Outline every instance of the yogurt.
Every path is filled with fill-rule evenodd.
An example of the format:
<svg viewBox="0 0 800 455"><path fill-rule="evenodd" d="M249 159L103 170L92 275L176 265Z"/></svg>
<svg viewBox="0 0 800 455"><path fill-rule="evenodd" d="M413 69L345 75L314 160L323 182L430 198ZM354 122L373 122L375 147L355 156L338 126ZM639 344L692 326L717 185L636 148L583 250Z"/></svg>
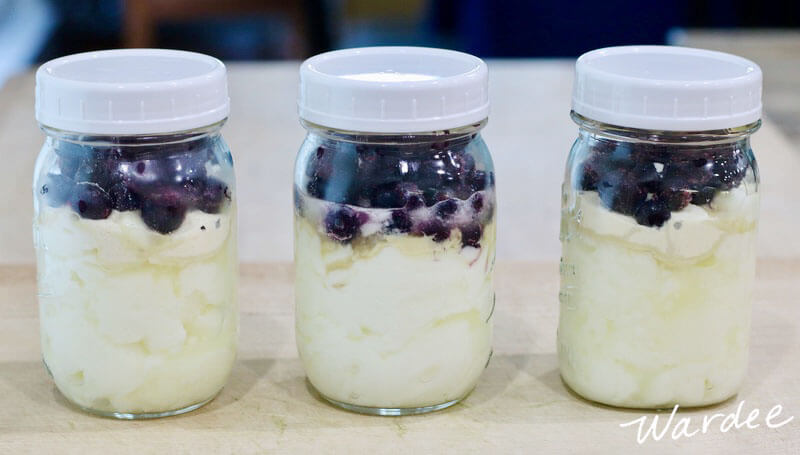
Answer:
<svg viewBox="0 0 800 455"><path fill-rule="evenodd" d="M60 391L71 401L84 408L106 413L154 414L178 409L212 399L224 384L235 359L237 338L235 213L233 209L214 214L191 210L177 230L165 236L147 227L138 213L113 211L108 218L100 220L84 219L68 207L40 207L34 231L38 254L41 339L44 360Z"/></svg>
<svg viewBox="0 0 800 455"><path fill-rule="evenodd" d="M426 408L461 399L473 389L490 356L492 332L491 317L494 305L493 279L495 232L493 221L485 225L479 247L464 246L456 228L446 241L436 242L432 237L380 232L375 225L387 219L386 210L364 209L371 219L361 229L369 234L348 243L339 242L327 235L317 221L306 199L305 215L298 213L295 219L296 305L296 328L298 349L310 382L325 397L336 402L368 408Z"/></svg>
<svg viewBox="0 0 800 455"><path fill-rule="evenodd" d="M561 374L566 383L578 393L588 399L617 406L650 408L669 407L677 403L683 406L700 406L722 401L735 394L744 378L747 362L758 206L758 197L743 184L729 191L720 191L709 205L689 205L676 213L660 228L642 226L632 217L613 212L604 207L596 191L577 191L574 203L565 207L562 226L561 307L558 333Z"/></svg>

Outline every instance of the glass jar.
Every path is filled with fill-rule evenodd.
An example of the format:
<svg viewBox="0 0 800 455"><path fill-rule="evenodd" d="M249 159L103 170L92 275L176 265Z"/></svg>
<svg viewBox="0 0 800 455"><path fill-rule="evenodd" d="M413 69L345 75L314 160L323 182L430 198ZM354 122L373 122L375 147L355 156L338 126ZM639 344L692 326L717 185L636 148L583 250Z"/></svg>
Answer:
<svg viewBox="0 0 800 455"><path fill-rule="evenodd" d="M561 375L568 386L586 399L611 405L638 408L668 408L674 406L701 406L721 402L736 394L745 376L748 355L751 303L755 271L759 175L749 136L759 128L761 72L754 63L726 54L690 49L659 47L620 47L590 52L578 60L572 118L579 126L579 135L570 153L563 189L561 233L562 249L558 347ZM616 110L602 108L602 101L592 97L601 83L608 84L603 91L617 93Z"/></svg>
<svg viewBox="0 0 800 455"><path fill-rule="evenodd" d="M432 81L485 89L485 65L477 58L454 52L413 48L368 48L323 54L307 61L301 70L301 119L309 133L298 154L295 171L295 284L297 344L309 381L325 399L343 408L368 414L403 415L442 409L463 399L474 387L491 354L495 241L495 203L493 163L480 133L486 118L485 99L480 99L479 112L463 116L464 107L455 104L449 126L426 118L427 111L420 109L414 119L403 110L415 93L421 106L437 94ZM349 113L346 122L339 116L316 115L314 91L342 83L364 107L374 100L367 92L377 90L377 110L384 101L384 123L363 120ZM381 94L380 81L390 79L395 94L422 79L429 81L402 95ZM469 69L482 72L477 81L460 79ZM372 75L347 86L353 74ZM323 73L327 80L315 80L311 70ZM330 88L331 98L344 87Z"/></svg>
<svg viewBox="0 0 800 455"><path fill-rule="evenodd" d="M34 238L37 255L42 350L44 363L61 393L73 404L93 414L128 419L168 416L194 410L214 398L226 382L235 358L238 333L236 211L235 181L231 154L220 132L228 111L224 66L217 59L192 53L160 50L100 51L66 57L45 63L37 74L37 118L47 137L37 161L34 178ZM97 113L101 106L114 106L111 118ZM161 106L153 97L167 97ZM209 96L210 91L224 96Z"/></svg>

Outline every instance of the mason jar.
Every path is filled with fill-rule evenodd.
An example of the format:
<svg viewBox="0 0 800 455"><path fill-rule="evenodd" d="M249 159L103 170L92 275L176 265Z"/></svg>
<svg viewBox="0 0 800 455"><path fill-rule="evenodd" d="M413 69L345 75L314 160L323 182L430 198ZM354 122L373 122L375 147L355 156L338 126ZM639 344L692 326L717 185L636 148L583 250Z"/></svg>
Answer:
<svg viewBox="0 0 800 455"><path fill-rule="evenodd" d="M569 155L562 195L560 320L558 330L558 348L561 375L568 386L586 399L610 405L637 408L669 408L673 406L701 406L721 402L736 394L745 376L748 355L751 305L756 257L756 235L759 207L759 173L749 138L760 126L761 71L757 65L740 57L703 50L656 46L604 48L585 54L577 60L572 116L580 131Z"/></svg>
<svg viewBox="0 0 800 455"><path fill-rule="evenodd" d="M86 411L104 416L128 419L159 417L190 411L210 401L222 388L235 360L238 328L237 287L236 196L232 157L220 131L229 111L225 66L215 58L189 52L144 49L102 51L68 56L45 63L37 72L36 117L47 137L36 164L34 179L34 239L37 255L42 351L45 365L65 399Z"/></svg>
<svg viewBox="0 0 800 455"><path fill-rule="evenodd" d="M420 413L445 408L464 398L475 386L490 357L494 300L495 214L494 169L488 149L480 135L488 117L487 68L479 58L452 51L406 47L381 47L337 51L315 56L302 64L299 106L301 122L309 132L297 156L295 172L295 266L296 332L298 349L310 383L328 401L343 408L368 414L397 415Z"/></svg>

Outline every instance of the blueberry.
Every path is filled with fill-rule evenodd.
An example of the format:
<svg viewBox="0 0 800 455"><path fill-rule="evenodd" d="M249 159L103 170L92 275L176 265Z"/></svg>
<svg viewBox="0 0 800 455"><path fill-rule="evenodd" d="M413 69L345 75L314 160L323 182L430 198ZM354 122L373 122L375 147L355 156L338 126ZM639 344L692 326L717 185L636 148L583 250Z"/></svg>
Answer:
<svg viewBox="0 0 800 455"><path fill-rule="evenodd" d="M712 179L714 174L713 170L714 166L714 161L709 157L699 157L694 159L693 159L687 163L684 169L686 173L687 178L693 179L697 179L704 182Z"/></svg>
<svg viewBox="0 0 800 455"><path fill-rule="evenodd" d="M142 203L146 200L152 201L161 205L172 205L180 203L188 206L190 202L194 202L188 200L182 188L173 185L165 184L160 184L150 187L148 192L140 195Z"/></svg>
<svg viewBox="0 0 800 455"><path fill-rule="evenodd" d="M181 189L188 206L195 207L201 204L203 198L203 194L209 181L215 181L217 180L210 177L205 178L194 178L185 180L182 184L178 185L171 184L161 185L155 185L148 188L158 188L162 186L168 186ZM146 194L152 191L148 191Z"/></svg>
<svg viewBox="0 0 800 455"><path fill-rule="evenodd" d="M58 207L62 206L67 202L74 187L74 181L66 176L58 174L48 174L45 179L45 183L40 187L39 192L43 197L49 206L54 207Z"/></svg>
<svg viewBox="0 0 800 455"><path fill-rule="evenodd" d="M661 188L662 176L658 172L655 166L652 162L643 162L641 163L637 163L633 170L635 172L637 183L642 190L647 193L657 193Z"/></svg>
<svg viewBox="0 0 800 455"><path fill-rule="evenodd" d="M604 155L603 159L608 159L612 153L616 150L618 143L614 141L609 140L596 137L588 137L588 143L589 147L594 154L600 154Z"/></svg>
<svg viewBox="0 0 800 455"><path fill-rule="evenodd" d="M435 191L444 186L444 180L454 181L456 180L450 169L445 164L439 154L437 154L419 162L415 167L412 177L414 181L424 192Z"/></svg>
<svg viewBox="0 0 800 455"><path fill-rule="evenodd" d="M377 203L382 208L396 207L400 200L407 196L400 187L403 183L403 175L395 163L385 163L381 161L378 168L373 173L358 173L353 181L355 192L369 200L368 204Z"/></svg>
<svg viewBox="0 0 800 455"><path fill-rule="evenodd" d="M163 160L155 160L145 159L131 162L123 163L120 166L124 174L126 179L130 184L133 190L142 193L148 192L148 187L162 184L168 182L167 173L164 168L164 164Z"/></svg>
<svg viewBox="0 0 800 455"><path fill-rule="evenodd" d="M391 219L388 227L390 230L395 231L402 233L405 233L410 231L413 225L411 218L408 213L408 212L402 209L396 209L391 212Z"/></svg>
<svg viewBox="0 0 800 455"><path fill-rule="evenodd" d="M111 180L109 170L105 161L101 159L89 159L84 161L83 161L76 171L74 178L77 183L90 183L98 185L105 190L111 187Z"/></svg>
<svg viewBox="0 0 800 455"><path fill-rule="evenodd" d="M701 205L705 205L711 202L715 195L716 189L708 186L704 186L697 189L692 193L691 200L691 204L700 206Z"/></svg>
<svg viewBox="0 0 800 455"><path fill-rule="evenodd" d="M625 142L618 142L612 149L610 156L603 159L609 159L609 164L613 167L628 170L633 169L637 163L637 153L633 144Z"/></svg>
<svg viewBox="0 0 800 455"><path fill-rule="evenodd" d="M330 238L346 243L352 240L357 234L361 225L358 214L352 209L346 206L339 206L329 211L324 220L327 233Z"/></svg>
<svg viewBox="0 0 800 455"><path fill-rule="evenodd" d="M489 180L488 176L486 172L481 170L474 170L469 172L466 178L466 182L469 188L470 192L482 191L488 186Z"/></svg>
<svg viewBox="0 0 800 455"><path fill-rule="evenodd" d="M424 195L426 206L430 207L440 202L450 199L454 199L456 195L454 191L450 189L430 189L425 192Z"/></svg>
<svg viewBox="0 0 800 455"><path fill-rule="evenodd" d="M207 178L202 185L202 191L195 203L198 209L206 213L219 213L220 210L225 200L231 200L232 196L231 196L229 187L224 183L214 178Z"/></svg>
<svg viewBox="0 0 800 455"><path fill-rule="evenodd" d="M450 218L458 209L458 203L453 199L447 199L437 204L435 208L435 212L438 217L444 220Z"/></svg>
<svg viewBox="0 0 800 455"><path fill-rule="evenodd" d="M676 190L678 189L694 191L699 188L712 185L711 176L707 170L703 169L703 166L697 167L691 160L687 161L680 161L676 159L666 164L662 172L663 178L663 188Z"/></svg>
<svg viewBox="0 0 800 455"><path fill-rule="evenodd" d="M671 217L671 213L665 201L656 198L652 198L642 203L636 211L635 218L638 224L650 227L661 227Z"/></svg>
<svg viewBox="0 0 800 455"><path fill-rule="evenodd" d="M404 196L406 201L405 204L408 205L413 197L416 200L421 200L423 193L416 184L407 182L403 182L398 185L398 189Z"/></svg>
<svg viewBox="0 0 800 455"><path fill-rule="evenodd" d="M370 199L371 206L378 208L395 208L402 207L406 205L410 196L422 194L415 184L407 183L385 183L375 188Z"/></svg>
<svg viewBox="0 0 800 455"><path fill-rule="evenodd" d="M484 205L484 198L482 194L480 193L475 193L471 198L471 203L470 201L471 206L475 212L480 212L482 209Z"/></svg>
<svg viewBox="0 0 800 455"><path fill-rule="evenodd" d="M172 192L162 192L158 197L146 199L142 202L141 209L141 216L146 225L152 229L162 234L167 234L172 232L179 228L184 220L187 208L181 200L180 195Z"/></svg>
<svg viewBox="0 0 800 455"><path fill-rule="evenodd" d="M440 185L445 188L452 189L459 193L459 190L468 192L469 190L463 183L464 178L463 178L456 172L447 172L441 176Z"/></svg>
<svg viewBox="0 0 800 455"><path fill-rule="evenodd" d="M370 200L371 207L384 208L401 207L405 205L407 199L405 194L398 188L398 184L394 183L386 183L377 186L373 191Z"/></svg>
<svg viewBox="0 0 800 455"><path fill-rule="evenodd" d="M600 179L600 171L601 167L598 159L586 159L580 168L580 173L577 178L578 188L584 191L593 191L597 190L597 185Z"/></svg>
<svg viewBox="0 0 800 455"><path fill-rule="evenodd" d="M746 173L747 169L747 164L744 156L740 153L728 153L723 156L719 156L715 158L712 169L717 187L723 191L727 191L739 185Z"/></svg>
<svg viewBox="0 0 800 455"><path fill-rule="evenodd" d="M441 242L448 239L450 236L450 228L445 225L441 220L433 219L422 223L419 227L420 231L426 236L432 236L432 239L436 242Z"/></svg>
<svg viewBox="0 0 800 455"><path fill-rule="evenodd" d="M129 211L138 210L141 205L139 196L124 183L120 182L112 186L108 192L111 197L113 206L114 209L120 211Z"/></svg>
<svg viewBox="0 0 800 455"><path fill-rule="evenodd" d="M656 143L648 143L646 144L640 144L641 154L651 161L661 163L667 163L674 159L676 152L674 147L672 144Z"/></svg>
<svg viewBox="0 0 800 455"><path fill-rule="evenodd" d="M655 196L659 199L665 202L670 211L679 211L686 207L692 201L692 194L689 190L674 188L664 188Z"/></svg>
<svg viewBox="0 0 800 455"><path fill-rule="evenodd" d="M82 218L96 220L105 219L109 217L112 211L113 202L107 192L95 184L91 183L79 182L75 186L69 198L70 205L75 212L79 214Z"/></svg>
<svg viewBox="0 0 800 455"><path fill-rule="evenodd" d="M425 201L424 197L420 194L414 194L410 195L406 203L406 208L409 210L414 210L424 206L425 205Z"/></svg>
<svg viewBox="0 0 800 455"><path fill-rule="evenodd" d="M639 186L637 180L636 175L629 171L607 172L601 179L598 184L598 191L601 199L606 207L616 212L626 215L633 215L641 203L645 201L647 194Z"/></svg>
<svg viewBox="0 0 800 455"><path fill-rule="evenodd" d="M673 178L683 182L683 187L690 189L696 190L706 186L714 186L714 175L713 170L714 162L710 158L704 157L697 157L686 161L679 161L667 164L664 170L665 178Z"/></svg>
<svg viewBox="0 0 800 455"><path fill-rule="evenodd" d="M363 226L365 224L369 221L370 217L366 212L356 211L356 219L359 225L359 226Z"/></svg>
<svg viewBox="0 0 800 455"><path fill-rule="evenodd" d="M423 191L423 199L426 207L431 207L437 202L436 197L439 192L438 188L433 187L431 188L425 188Z"/></svg>
<svg viewBox="0 0 800 455"><path fill-rule="evenodd" d="M177 154L172 156L155 159L141 159L130 162L123 162L119 164L120 171L124 176L125 180L129 182L133 190L144 193L148 191L147 187L154 185L172 184L179 186L194 181L202 181L206 176L206 167L207 153L194 152Z"/></svg>
<svg viewBox="0 0 800 455"><path fill-rule="evenodd" d="M482 234L482 226L478 223L471 223L467 225L460 228L461 232L461 240L463 246L480 247L480 241Z"/></svg>

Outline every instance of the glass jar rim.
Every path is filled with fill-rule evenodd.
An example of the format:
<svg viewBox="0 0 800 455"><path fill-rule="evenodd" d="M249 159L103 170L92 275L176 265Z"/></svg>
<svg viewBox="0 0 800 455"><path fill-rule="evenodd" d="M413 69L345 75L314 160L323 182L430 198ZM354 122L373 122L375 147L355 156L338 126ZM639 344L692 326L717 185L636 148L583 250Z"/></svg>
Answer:
<svg viewBox="0 0 800 455"><path fill-rule="evenodd" d="M355 143L386 144L423 142L437 142L457 139L477 134L488 124L488 117L477 123L461 127L442 130L394 133L384 132L369 132L342 130L314 123L301 118L300 123L306 130L338 141Z"/></svg>
<svg viewBox="0 0 800 455"><path fill-rule="evenodd" d="M697 143L705 144L734 142L755 133L761 127L761 120L739 127L716 130L688 131L668 131L633 128L603 123L584 116L572 110L570 116L580 129L602 137L629 142L645 142L667 144L678 144L685 145Z"/></svg>
<svg viewBox="0 0 800 455"><path fill-rule="evenodd" d="M228 119L226 118L212 124L188 130L148 134L117 134L77 132L62 130L39 123L40 128L47 136L62 141L93 146L108 146L141 147L157 145L172 144L193 141L219 132Z"/></svg>

